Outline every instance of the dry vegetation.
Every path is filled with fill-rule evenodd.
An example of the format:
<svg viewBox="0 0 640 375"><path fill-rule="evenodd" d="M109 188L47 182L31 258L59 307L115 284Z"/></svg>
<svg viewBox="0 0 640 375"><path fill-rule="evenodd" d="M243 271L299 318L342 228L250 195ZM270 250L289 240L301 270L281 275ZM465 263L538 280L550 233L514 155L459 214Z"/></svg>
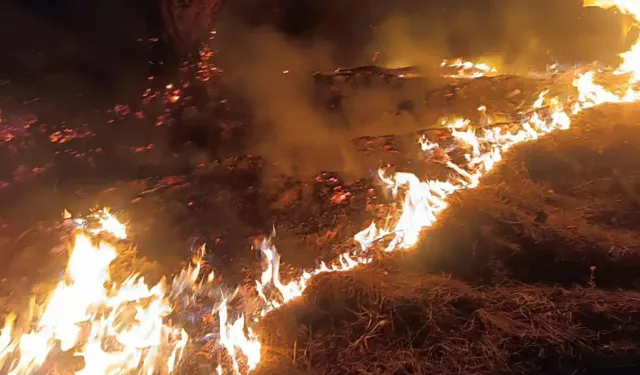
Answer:
<svg viewBox="0 0 640 375"><path fill-rule="evenodd" d="M418 252L396 255L364 270L319 278L300 302L271 315L262 328L267 347L261 373L270 374L611 374L636 374L640 365L640 293L631 289L640 283L640 214L640 149L637 144L640 139L640 106L607 106L587 112L574 122L573 129L515 149L479 189L460 194L437 226L428 231Z"/></svg>
<svg viewBox="0 0 640 375"><path fill-rule="evenodd" d="M528 282L561 283L567 285L588 282L594 265L597 286L606 288L637 287L640 281L640 247L638 203L640 187L639 149L636 145L640 132L637 125L640 115L638 105L628 106L610 106L592 110L575 120L573 129L524 145L507 156L506 162L487 178L479 189L461 194L440 223L425 239L424 248L420 255L431 270L443 270L465 279L477 281L500 281L504 278Z"/></svg>
<svg viewBox="0 0 640 375"><path fill-rule="evenodd" d="M599 289L579 287L569 289L547 286L508 285L474 286L445 276L427 276L372 268L344 275L323 278L317 282L306 298L297 305L271 316L265 326L269 341L267 356L272 362L265 364L262 373L375 374L452 374L571 373L587 370L591 373L637 363L639 322L640 292L607 292Z"/></svg>
<svg viewBox="0 0 640 375"><path fill-rule="evenodd" d="M632 290L640 285L640 165L640 126L640 105L616 105L590 110L574 121L573 129L515 148L479 188L458 194L435 227L427 231L417 251L382 257L375 265L352 272L318 278L299 301L269 316L260 328L265 348L259 374L635 374L640 366L640 293ZM288 265L309 267L311 253L325 258L349 245L344 239L363 222L364 207L377 188L367 181L347 186L329 174L310 180L276 187L277 193L245 201L274 203L252 216L273 218L278 226L278 244ZM264 193L265 187L237 189L248 181L258 167L240 167L237 161L233 168L220 164L221 173L227 190L211 183L212 177L190 182L188 191L166 188L163 195L148 194L137 204L154 207L131 218L139 231L157 234L157 230L142 229L152 224L174 229L178 222L191 227L200 219L212 228L210 212L221 212L219 201L231 201L219 191L235 191L244 198ZM373 159L404 165L401 161L416 159L415 148L415 136L391 136L355 142L358 149ZM224 231L210 234L223 240L211 253L212 265L231 274L229 265L258 268L254 253L224 252ZM122 258L113 271L118 280L123 270L137 269L155 281L166 270L124 248ZM25 246L23 255L5 259L14 273L34 268L33 259L51 259L34 255L52 246L29 246L32 233L6 246ZM4 308L16 309L24 305L31 277L0 283L5 296L25 290L18 302L3 301ZM40 275L50 275L34 292L50 290L66 260L62 256L39 269ZM412 168L437 179L449 172L440 166L426 166L426 160L414 160ZM176 205L184 211L179 217L193 216L189 221L163 222L158 210L174 211ZM353 194L353 200L344 206L330 203L337 186ZM226 221L243 235L252 231L223 213ZM186 209L199 193L210 198L199 207ZM155 239L161 249L168 249L164 236ZM218 190L216 197L199 191ZM199 355L192 355L193 363L202 361ZM121 196L128 201L138 193ZM236 243L230 240L226 246L233 248ZM387 201L381 195L375 202Z"/></svg>

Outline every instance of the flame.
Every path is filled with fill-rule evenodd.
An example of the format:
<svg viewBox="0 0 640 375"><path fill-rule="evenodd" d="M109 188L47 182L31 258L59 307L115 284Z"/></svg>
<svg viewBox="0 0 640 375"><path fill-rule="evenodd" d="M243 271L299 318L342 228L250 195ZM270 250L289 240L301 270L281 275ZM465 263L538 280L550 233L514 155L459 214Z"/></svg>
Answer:
<svg viewBox="0 0 640 375"><path fill-rule="evenodd" d="M584 0L584 7L591 6L606 8L615 8L623 13L633 17L637 26L640 21L640 3L636 0ZM636 83L640 81L640 40L638 40L635 45L631 47L631 49L621 54L623 62L618 68L617 73L620 74L631 74L631 83Z"/></svg>
<svg viewBox="0 0 640 375"><path fill-rule="evenodd" d="M496 67L484 62L476 63L469 61L465 61L459 58L454 60L442 60L441 67L455 70L455 73L443 75L448 78L477 78L485 76L497 75L498 71Z"/></svg>
<svg viewBox="0 0 640 375"><path fill-rule="evenodd" d="M8 316L0 333L0 364L11 375L29 374L43 367L47 360L58 351L69 352L84 358L84 367L76 374L171 373L176 368L187 346L189 337L184 330L167 324L166 320L174 307L168 300L179 301L183 308L202 296L215 297L213 291L220 289L213 272L203 273L205 246L198 248L190 265L174 277L169 293L165 291L164 282L150 288L139 275L133 275L117 286L110 279L109 266L118 256L115 246L102 241L95 245L91 236L107 233L117 240L126 239L126 226L105 209L93 213L86 218L74 219L65 211L64 218L72 221L78 229L64 279L60 281L46 302L31 309L28 320L36 323L24 327L16 326L16 315ZM461 190L475 188L503 157L504 153L516 144L537 139L551 132L568 129L572 123L570 115L603 103L636 101L639 95L631 85L611 91L595 82L596 71L578 74L573 83L578 94L568 101L548 97L548 91L541 92L517 128L501 126L475 128L471 120L458 118L443 124L450 132L456 148L466 150L465 163L459 166L448 160L445 164L453 171L449 180L422 180L413 174L404 172L389 174L382 168L378 171L380 179L398 200L397 209L381 222L375 221L353 238L359 244L329 263L322 263L316 268L299 272L299 276L284 281L280 256L270 238L264 238L259 248L263 258L263 272L255 283L255 292L259 302L257 311L244 311L229 307L240 289L230 294L220 294L219 302L210 309L218 320L216 337L226 356L218 364L215 371L220 374L230 371L235 374L250 373L260 364L262 344L254 328L264 316L303 295L313 277L323 273L347 271L372 262L376 245L386 241L385 252L414 249L424 229L432 226L447 207L448 197ZM445 149L425 134L418 139L422 150L428 152Z"/></svg>
<svg viewBox="0 0 640 375"><path fill-rule="evenodd" d="M415 174L400 172L389 176L383 168L378 171L380 179L400 201L397 210L380 223L374 221L366 228L355 235L354 239L360 246L342 254L333 262L328 265L323 263L316 269L304 271L298 277L284 284L280 270L280 256L270 239L265 239L260 246L264 259L264 270L256 285L256 290L264 305L259 315L261 317L295 299L303 294L311 278L321 273L346 271L371 262L375 245L383 240L389 240L384 250L388 252L411 249L418 243L423 230L436 222L440 213L447 209L447 198L458 191L478 187L483 176L489 173L511 147L520 143L535 140L551 132L569 129L571 125L571 116L591 107L607 103L630 102L640 100L640 93L634 88L632 76L623 86L611 91L595 82L597 70L576 75L573 85L578 93L575 97L563 100L556 97L548 98L549 90L541 92L516 130L503 126L488 128L474 128L469 120L459 118L445 124L460 147L470 150L465 155L466 164L457 165L448 160L447 165L452 171L452 178L446 181L428 180L422 181ZM423 151L429 152L442 147L424 134L418 141ZM469 67L472 65L456 62L452 66ZM478 109L484 113L487 107L482 106ZM260 317L254 319L255 324L259 323Z"/></svg>
<svg viewBox="0 0 640 375"><path fill-rule="evenodd" d="M310 281L316 275L332 272L344 272L373 261L375 245L383 240L389 239L384 251L389 252L412 249L419 241L422 231L436 222L439 214L447 208L447 197L460 190L474 188L480 183L480 178L491 170L502 158L502 153L517 143L533 139L555 130L569 129L570 117L565 113L563 104L557 99L546 99L547 92L542 92L532 107L532 114L522 123L519 131L513 132L498 127L479 131L472 129L470 120L456 119L446 124L457 143L471 150L466 156L467 164L462 166L447 162L456 177L446 181L428 180L422 181L415 174L400 172L389 176L384 169L379 169L379 177L400 201L398 209L381 223L372 222L367 228L355 235L354 240L361 245L339 255L335 262L322 263L315 269L303 271L296 277L285 283L280 268L281 263L280 256L270 238L265 238L259 246L263 257L263 271L256 283L256 292L262 302L262 307L251 323L256 324L267 314L302 296ZM226 307L220 310L221 340L232 360L234 374L239 372L238 360L239 348L244 355L250 371L258 356L253 350L259 349L259 338L251 331L246 335L232 339L230 332L240 332L245 322L243 315L233 324L226 323L228 319ZM419 141L424 152L440 146L423 135ZM250 342L252 350L245 349Z"/></svg>
<svg viewBox="0 0 640 375"><path fill-rule="evenodd" d="M102 233L107 233L122 241L127 238L126 229L126 224L122 223L111 213L109 208L107 207L97 210L96 210L85 218L72 218L70 213L66 210L63 211L63 219L71 219L76 226L86 232L93 235L98 235Z"/></svg>
<svg viewBox="0 0 640 375"><path fill-rule="evenodd" d="M248 372L254 370L260 361L261 351L261 344L258 339L256 334L249 327L245 334L245 319L243 314L232 323L228 323L228 317L227 302L224 298L219 309L220 333L220 341L225 348L232 361L234 373L240 373L240 366L236 354L237 350L243 353L246 358Z"/></svg>
<svg viewBox="0 0 640 375"><path fill-rule="evenodd" d="M84 366L75 374L120 374L131 373L150 374L158 372L171 373L180 359L188 338L186 331L163 323L173 309L165 296L165 287L163 281L152 287L146 285L143 278L133 274L121 284L114 283L111 279L109 267L118 255L116 248L107 242L94 243L91 234L107 232L118 238L126 238L126 227L106 210L99 210L91 216L99 223L97 227L89 225L88 220L74 220L80 227L75 236L64 276L43 304L37 304L33 301L21 327L15 325L16 314L7 317L0 335L0 368L10 375L32 374L42 368L50 357L55 357L57 352L67 352L84 359Z"/></svg>
<svg viewBox="0 0 640 375"><path fill-rule="evenodd" d="M277 251L276 247L271 243L271 238L267 238L262 241L260 248L261 252L264 256L264 270L261 276L261 279L256 281L256 289L265 306L260 312L261 317L296 298L300 297L306 288L309 280L313 277L319 274L331 272L341 272L350 270L357 266L371 262L371 258L363 254L362 256L354 256L347 253L341 254L335 262L329 265L323 262L316 269L302 272L300 277L291 281L287 284L283 284L280 279L280 255ZM273 287L277 293L275 297L268 298L266 295L266 290L269 286Z"/></svg>

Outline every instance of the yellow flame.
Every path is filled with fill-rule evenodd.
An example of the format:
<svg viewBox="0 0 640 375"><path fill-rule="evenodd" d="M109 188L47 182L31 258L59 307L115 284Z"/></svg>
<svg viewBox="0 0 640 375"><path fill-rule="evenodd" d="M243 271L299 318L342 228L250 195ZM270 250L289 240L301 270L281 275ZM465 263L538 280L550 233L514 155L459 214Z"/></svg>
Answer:
<svg viewBox="0 0 640 375"><path fill-rule="evenodd" d="M557 98L548 98L548 90L541 92L517 130L513 130L509 127L496 126L492 128L474 129L469 120L460 118L444 124L461 147L469 150L465 156L466 164L457 165L449 161L447 165L452 169L454 177L447 181L421 180L413 174L400 172L390 176L383 169L379 169L379 177L389 188L394 195L400 197L400 206L396 213L389 216L381 223L374 222L353 237L360 247L340 255L336 261L328 265L323 262L318 268L302 272L301 276L286 283L281 281L280 268L280 256L269 239L262 242L261 249L264 256L264 271L256 284L256 289L265 306L259 314L263 316L302 295L312 277L321 273L347 271L372 261L372 249L378 241L389 238L385 252L415 248L423 229L434 224L439 215L447 206L447 197L460 190L475 188L481 180L502 158L504 153L516 144L537 139L551 132L569 129L571 125L571 116L587 108L606 103L630 102L640 100L640 93L634 89L632 79L624 86L612 91L594 82L597 71L577 75L573 83L577 93L575 97L564 101ZM425 134L418 139L423 152L431 152L435 149L440 149L440 145ZM235 365L237 352L235 350L232 355ZM481 106L479 110L485 113L487 107ZM254 324L261 319L255 318ZM218 371L222 374L222 366Z"/></svg>
<svg viewBox="0 0 640 375"><path fill-rule="evenodd" d="M623 13L633 17L637 25L640 20L640 2L636 0L585 0L584 6L592 6L604 8L615 8ZM640 40L638 40L634 46L629 50L621 54L623 62L618 69L617 74L630 74L632 78L630 83L635 83L640 81Z"/></svg>
<svg viewBox="0 0 640 375"><path fill-rule="evenodd" d="M477 78L487 76L497 75L498 71L496 67L484 62L476 63L469 61L465 61L459 58L454 60L443 60L440 67L454 70L456 72L449 74L445 74L445 77L452 78Z"/></svg>
<svg viewBox="0 0 640 375"><path fill-rule="evenodd" d="M159 371L165 373L173 371L182 354L188 339L185 331L165 324L164 320L173 309L165 297L165 288L162 282L150 288L139 275L132 275L119 285L112 282L109 267L118 255L114 246L105 242L94 244L89 234L80 231L75 236L64 278L60 281L44 303L36 306L25 320L34 324L25 324L23 329L18 329L14 326L15 314L8 317L0 334L0 368L4 368L11 375L31 374L41 368L55 349L82 357L85 365L75 373L88 375L136 373L149 374ZM89 233L110 232L117 238L126 237L126 227L106 211L95 217L103 227L92 229Z"/></svg>
<svg viewBox="0 0 640 375"><path fill-rule="evenodd" d="M126 228L126 224L120 222L110 211L108 207L103 208L95 211L85 218L78 218L72 219L71 213L65 209L63 213L63 218L72 220L76 226L89 234L96 235L103 233L109 234L117 239L123 240L127 238Z"/></svg>

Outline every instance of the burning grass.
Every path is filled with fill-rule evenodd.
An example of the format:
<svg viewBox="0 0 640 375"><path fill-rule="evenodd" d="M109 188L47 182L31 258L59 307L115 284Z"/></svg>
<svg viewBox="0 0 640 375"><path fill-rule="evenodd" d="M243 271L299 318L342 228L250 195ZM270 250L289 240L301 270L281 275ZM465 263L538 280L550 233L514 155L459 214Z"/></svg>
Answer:
<svg viewBox="0 0 640 375"><path fill-rule="evenodd" d="M261 346L289 347L279 340L291 339L295 343L290 362L297 368L304 367L327 374L324 363L338 363L340 370L349 373L414 373L435 372L494 373L544 371L564 371L582 357L595 366L605 362L604 345L623 345L608 337L609 326L595 318L593 326L583 325L574 317L591 301L606 301L608 297L573 298L574 290L516 285L513 280L561 284L584 283L591 294L598 286L634 286L636 243L631 229L634 211L625 209L637 203L633 164L638 152L631 147L637 130L627 125L637 118L637 108L629 107L617 126L603 126L583 118L572 131L540 141L536 148L522 147L478 187L478 179L489 172L505 151L518 142L535 139L554 130L568 129L571 121L556 97L544 102L544 91L535 102L532 117L510 133L509 124L495 124L495 129L477 133L472 127L450 127L451 137L432 139L431 133L421 138L426 163L437 162L451 169L443 181L421 181L415 174L398 172L390 176L382 169L379 176L389 191L405 194L402 203L375 204L367 198L367 206L386 206L385 211L402 213L395 223L370 226L353 237L362 247L343 249L335 262L288 277L288 272L280 274L280 256L268 238L260 244L263 270L261 278L240 286L229 297L214 293L204 315L199 310L184 317L206 327L191 339L196 354L204 353L205 365L244 374L261 363L267 373L285 373L275 354L265 357ZM410 257L395 256L395 269L357 272L384 272L358 288L353 274L333 280L342 291L336 293L325 276L316 281L312 278L324 273L343 272L374 262L376 250L387 237L394 237L385 250L400 252L420 244L421 251ZM163 298L159 328L173 331L171 312L190 307L188 303L172 304ZM328 178L334 186L323 193L335 207L357 191L345 191L335 178ZM304 187L274 209L282 209L297 198L310 198L327 184L316 179L317 184ZM623 213L603 221L594 219L594 201ZM424 273L444 271L477 286L470 286L448 278L426 277ZM19 355L25 369L39 367L45 359ZM288 329L287 314L294 314L305 326L302 332ZM620 311L612 302L611 312L622 322L634 320ZM92 371L96 357L87 351L85 372ZM186 347L187 335L181 331L168 338L180 337L177 346ZM618 329L624 343L631 329L620 323ZM183 294L182 282L174 283L171 296ZM615 182L608 190L594 190L601 181ZM632 312L638 309L624 300L626 293L616 299ZM419 240L421 230L436 224L424 241ZM190 268L184 274L188 285L197 281ZM618 364L628 356L615 352L612 360ZM362 185L363 196L375 195L375 190ZM613 248L628 257L611 260ZM117 365L128 369L139 368L127 360ZM617 272L621 259L631 271ZM549 290L558 290L564 293L557 301ZM175 364L173 354L166 364L168 370ZM132 360L142 348L131 347ZM603 284L599 276L603 265L606 275ZM620 117L622 107L615 107L613 115ZM89 349L99 349L97 336ZM311 298L304 291L313 284ZM443 160L433 158L439 149ZM633 340L624 349L635 349ZM594 104L586 98L579 105ZM45 339L52 346L57 337ZM420 173L421 177L435 177L429 173ZM300 296L306 304L293 301ZM116 252L108 250L110 261ZM71 286L81 288L80 280ZM298 345L307 350L298 353ZM211 277L206 285L218 280ZM469 189L471 193L454 193ZM563 262L570 262L564 271Z"/></svg>
<svg viewBox="0 0 640 375"><path fill-rule="evenodd" d="M598 287L636 287L640 281L640 239L637 234L639 220L637 191L640 191L640 171L637 164L640 151L635 145L640 138L640 129L636 125L640 115L640 108L636 105L616 105L590 111L578 119L572 129L523 146L512 155L476 189L459 195L437 226L426 237L420 257L430 270L450 272L468 279L498 282L508 277L523 281L571 284L588 282L594 266Z"/></svg>
<svg viewBox="0 0 640 375"><path fill-rule="evenodd" d="M414 374L613 373L632 373L640 364L638 357L640 346L640 293L612 289L636 287L640 279L640 239L637 235L640 172L637 168L640 109L637 105L615 105L588 111L576 119L572 129L518 148L475 189L459 194L437 225L427 232L418 253L398 254L370 267L345 274L323 276L314 281L300 301L267 317L261 329L266 352L261 373L382 374ZM425 275L444 272L453 276Z"/></svg>

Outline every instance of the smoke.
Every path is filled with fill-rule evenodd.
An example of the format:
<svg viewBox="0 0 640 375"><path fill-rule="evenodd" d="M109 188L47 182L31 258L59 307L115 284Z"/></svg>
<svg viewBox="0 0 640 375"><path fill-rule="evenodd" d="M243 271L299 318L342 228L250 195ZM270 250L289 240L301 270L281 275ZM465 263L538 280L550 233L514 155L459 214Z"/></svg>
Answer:
<svg viewBox="0 0 640 375"><path fill-rule="evenodd" d="M617 55L628 48L631 43L620 30L625 30L625 20L614 12L593 8L583 8L581 1L564 0L560 1L543 0L531 1L497 0L478 1L434 1L422 2L404 1L377 27L372 43L375 49L383 51L389 64L410 64L429 67L434 65L439 58L451 58L462 57L489 62L505 71L515 72L558 62L566 64L583 63L597 60L611 65L619 61Z"/></svg>
<svg viewBox="0 0 640 375"><path fill-rule="evenodd" d="M344 129L330 126L328 115L314 98L314 88L312 78L313 69L333 66L330 49L321 42L315 43L310 47L287 39L280 33L269 27L248 30L240 27L233 27L233 36L220 55L220 63L225 72L224 80L246 100L252 116L252 133L249 142L249 151L263 156L279 170L285 173L316 173L319 169L334 170L349 170L351 152Z"/></svg>
<svg viewBox="0 0 640 375"><path fill-rule="evenodd" d="M401 133L431 125L418 115L399 114L398 103L407 97L424 98L425 92L441 84L436 68L443 58L461 57L489 62L503 71L515 73L557 62L568 64L598 60L610 64L618 62L617 55L631 43L624 36L624 19L613 12L599 9L583 9L581 1L538 0L534 1L496 0L425 1L405 0L394 2L379 0L362 0L347 2L340 0L271 0L267 1L240 0L229 4L221 18L215 45L219 61L225 72L224 80L246 100L254 122L249 151L261 154L283 172L312 174L324 169L355 175L363 171L361 158L353 151L351 140L357 136ZM395 91L384 85L356 89L342 87L346 99L339 114L326 111L310 75L314 71L373 64L386 67L418 66L428 76L422 81Z"/></svg>

